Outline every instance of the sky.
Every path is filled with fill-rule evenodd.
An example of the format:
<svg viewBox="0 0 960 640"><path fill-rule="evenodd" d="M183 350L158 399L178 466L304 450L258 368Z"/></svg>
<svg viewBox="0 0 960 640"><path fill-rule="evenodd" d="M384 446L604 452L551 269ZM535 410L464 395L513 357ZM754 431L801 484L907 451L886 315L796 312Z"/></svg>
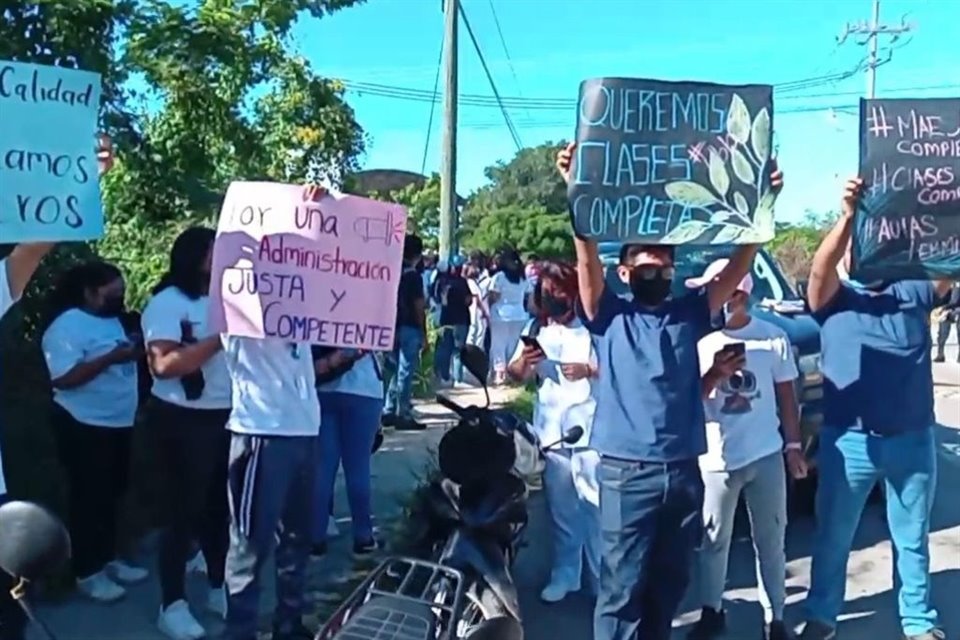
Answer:
<svg viewBox="0 0 960 640"><path fill-rule="evenodd" d="M585 78L611 76L783 85L774 95L775 143L787 182L776 208L778 221L797 222L808 212L824 213L837 208L842 180L858 171L858 99L866 95L866 75L853 72L869 52L858 35L836 42L847 23L870 21L873 0L461 0L463 13L471 25L500 96L516 106L507 109L524 147L573 137L579 83ZM363 168L439 171L443 105L436 104L432 127L428 127L443 31L441 0L369 0L321 20L302 19L295 29L295 44L320 74L368 87L347 92L347 99L370 139L362 164ZM892 58L876 70L877 97L960 97L960 0L882 0L881 23L898 27L904 17L915 28L894 42L890 36L879 38L880 59ZM477 53L461 20L459 50L461 103L458 121L457 191L463 196L486 183L485 167L510 160L518 150L495 100ZM798 90L796 81L819 78Z"/></svg>

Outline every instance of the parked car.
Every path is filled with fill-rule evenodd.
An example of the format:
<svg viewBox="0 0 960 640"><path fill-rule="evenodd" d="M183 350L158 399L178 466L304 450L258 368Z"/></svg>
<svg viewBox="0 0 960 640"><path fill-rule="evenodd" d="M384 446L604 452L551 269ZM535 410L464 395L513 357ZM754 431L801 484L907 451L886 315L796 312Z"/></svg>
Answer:
<svg viewBox="0 0 960 640"><path fill-rule="evenodd" d="M800 405L804 449L810 461L815 461L817 438L822 421L823 376L820 367L820 348L819 327L809 314L803 299L788 282L775 259L766 250L761 250L755 259L752 270L754 289L751 297L754 316L771 322L785 331L791 341L800 375L797 382L797 395ZM675 257L676 275L674 281L674 295L682 295L685 289L685 279L700 275L711 262L729 256L736 247L729 245L709 246L678 246ZM600 255L605 268L607 286L623 298L630 295L629 289L617 275L620 243L600 243ZM794 509L812 512L815 483L815 473L811 473L807 481L792 485L791 500Z"/></svg>

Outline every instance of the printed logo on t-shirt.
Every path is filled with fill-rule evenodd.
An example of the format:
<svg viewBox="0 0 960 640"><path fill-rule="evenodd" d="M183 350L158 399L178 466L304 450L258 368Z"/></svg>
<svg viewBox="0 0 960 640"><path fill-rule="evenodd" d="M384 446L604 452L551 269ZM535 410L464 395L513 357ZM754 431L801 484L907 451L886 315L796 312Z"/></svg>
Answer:
<svg viewBox="0 0 960 640"><path fill-rule="evenodd" d="M753 401L761 398L761 393L758 388L757 376L748 370L741 370L723 381L720 386L720 390L725 396L720 412L729 415L739 415L751 412L753 408Z"/></svg>

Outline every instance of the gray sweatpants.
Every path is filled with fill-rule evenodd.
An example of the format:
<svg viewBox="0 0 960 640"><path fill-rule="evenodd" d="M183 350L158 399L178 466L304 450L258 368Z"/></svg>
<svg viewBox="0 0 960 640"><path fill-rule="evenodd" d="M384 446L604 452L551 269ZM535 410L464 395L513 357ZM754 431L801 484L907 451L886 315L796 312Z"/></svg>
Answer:
<svg viewBox="0 0 960 640"><path fill-rule="evenodd" d="M766 622L783 619L786 591L785 529L787 520L786 505L786 476L783 456L778 452L731 472L702 472L705 490L703 511L704 527L704 540L700 555L700 586L703 605L717 610L721 609L728 565L728 559L738 501L742 491L746 501L756 559L759 596Z"/></svg>
<svg viewBox="0 0 960 640"><path fill-rule="evenodd" d="M256 640L258 627L261 569L275 548L277 607L274 617L274 629L284 633L300 622L304 601L305 576L310 547L310 525L313 506L313 487L318 458L317 437L259 436L232 434L229 454L228 491L230 514L230 544L226 562L226 582L228 597L226 640Z"/></svg>

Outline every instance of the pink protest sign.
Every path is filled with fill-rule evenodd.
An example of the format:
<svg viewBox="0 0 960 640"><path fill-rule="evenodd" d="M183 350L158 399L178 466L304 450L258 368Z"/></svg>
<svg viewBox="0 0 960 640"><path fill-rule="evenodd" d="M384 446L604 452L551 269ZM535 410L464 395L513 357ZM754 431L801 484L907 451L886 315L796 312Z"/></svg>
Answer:
<svg viewBox="0 0 960 640"><path fill-rule="evenodd" d="M402 270L402 254L406 225L406 210L401 206L349 195L328 195L318 202L303 202L301 186L262 182L233 182L228 189L220 215L212 263L210 318L211 328L227 334L259 338L276 338L296 342L384 351L393 348L398 285Z"/></svg>

